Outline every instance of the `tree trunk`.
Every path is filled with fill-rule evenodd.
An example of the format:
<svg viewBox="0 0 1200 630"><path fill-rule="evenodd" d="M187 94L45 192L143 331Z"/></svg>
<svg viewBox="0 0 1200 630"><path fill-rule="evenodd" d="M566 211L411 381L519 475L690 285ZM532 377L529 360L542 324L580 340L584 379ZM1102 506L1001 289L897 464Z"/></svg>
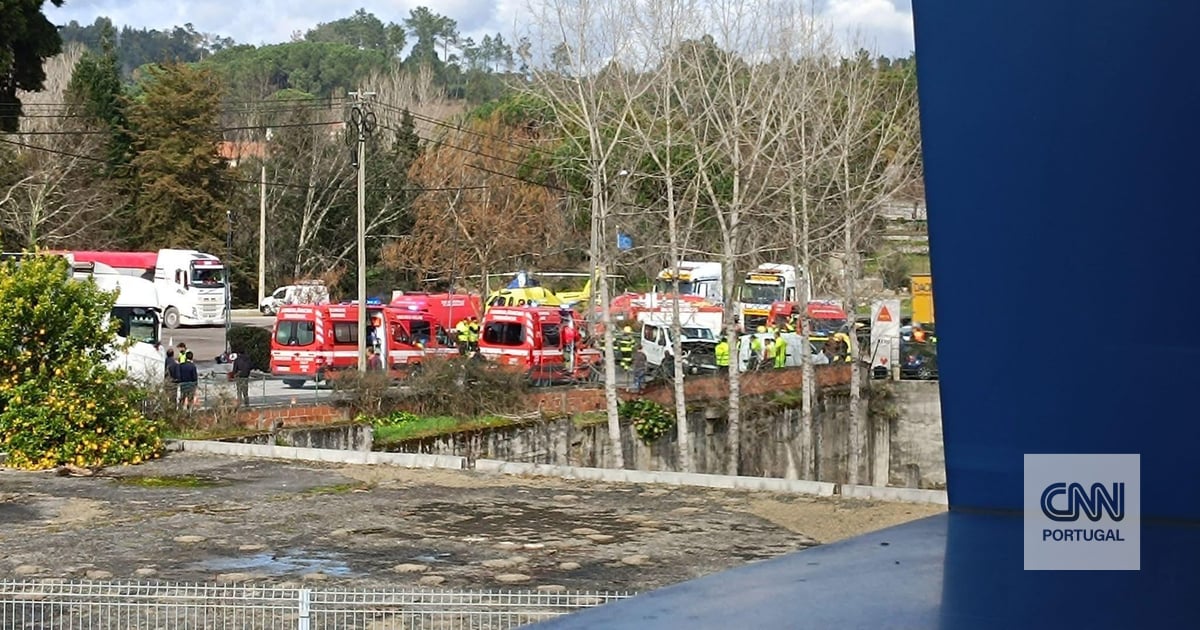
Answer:
<svg viewBox="0 0 1200 630"><path fill-rule="evenodd" d="M688 423L682 356L679 275L678 262L680 258L677 230L677 219L673 200L668 200L668 219L670 259L675 267L673 271L673 289L674 297L672 311L672 326L673 360L674 364L673 377L676 422L677 426L677 442L679 453L679 467L684 472L693 472L694 468L690 443L690 435ZM668 196L672 193L668 178Z"/></svg>
<svg viewBox="0 0 1200 630"><path fill-rule="evenodd" d="M610 296L607 275L607 257L601 254L604 250L606 218L604 183L600 177L593 177L592 184L593 198L592 202L593 222L593 264L596 271L597 285L601 311L601 325L603 329L603 349L605 377L604 382L608 430L613 457L613 463L616 468L625 468L619 413L619 406L612 320L610 310Z"/></svg>
<svg viewBox="0 0 1200 630"><path fill-rule="evenodd" d="M844 264L847 323L848 329L851 378L849 386L849 448L847 460L848 473L847 484L859 484L859 471L863 440L863 430L859 412L861 396L857 335L855 330L856 314L856 302L854 285L856 274L856 253L853 247L854 240L851 221L848 213L845 228L845 259Z"/></svg>
<svg viewBox="0 0 1200 630"><path fill-rule="evenodd" d="M727 474L737 476L740 468L740 360L731 360L729 375L728 432L728 449ZM740 357L738 342L736 314L733 310L733 302L728 296L735 280L735 256L732 243L726 242L722 259L722 273L725 290L724 303L724 318L726 338L729 340L732 356Z"/></svg>

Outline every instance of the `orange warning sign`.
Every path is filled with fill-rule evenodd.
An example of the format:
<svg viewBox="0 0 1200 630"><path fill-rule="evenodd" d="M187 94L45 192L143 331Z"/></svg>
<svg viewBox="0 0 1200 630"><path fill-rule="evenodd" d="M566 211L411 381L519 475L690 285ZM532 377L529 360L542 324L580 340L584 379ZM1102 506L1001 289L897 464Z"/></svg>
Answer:
<svg viewBox="0 0 1200 630"><path fill-rule="evenodd" d="M877 321L882 322L893 322L892 317L889 310L886 306L882 306L879 312L877 317Z"/></svg>

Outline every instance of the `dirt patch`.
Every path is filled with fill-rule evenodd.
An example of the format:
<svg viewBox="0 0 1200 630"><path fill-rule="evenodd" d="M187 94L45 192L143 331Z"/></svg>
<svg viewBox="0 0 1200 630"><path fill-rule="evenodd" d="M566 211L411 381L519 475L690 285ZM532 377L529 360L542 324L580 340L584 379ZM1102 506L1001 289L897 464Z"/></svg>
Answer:
<svg viewBox="0 0 1200 630"><path fill-rule="evenodd" d="M776 494L494 475L465 471L421 471L378 466L327 465L178 453L140 466L110 470L94 477L71 478L0 471L0 548L0 577L73 579L110 573L114 579L155 579L174 581L240 580L279 585L318 580L333 587L369 587L510 588L519 574L521 589L546 585L585 590L648 590L938 512L940 508L843 500L819 500ZM134 479L200 479L205 483L148 483Z"/></svg>
<svg viewBox="0 0 1200 630"><path fill-rule="evenodd" d="M794 498L790 499L758 499L751 500L747 508L748 512L794 532L806 534L820 543L825 544L944 512L946 506L897 503L840 498L826 499Z"/></svg>

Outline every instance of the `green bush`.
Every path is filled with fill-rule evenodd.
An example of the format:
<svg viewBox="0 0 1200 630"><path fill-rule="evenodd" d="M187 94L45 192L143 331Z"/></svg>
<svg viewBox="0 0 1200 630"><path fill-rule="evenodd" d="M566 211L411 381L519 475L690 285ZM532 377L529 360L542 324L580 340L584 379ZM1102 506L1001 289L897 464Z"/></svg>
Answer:
<svg viewBox="0 0 1200 630"><path fill-rule="evenodd" d="M908 284L911 271L910 261L906 256L900 253L891 253L883 257L879 262L878 272L886 289L896 289L905 288Z"/></svg>
<svg viewBox="0 0 1200 630"><path fill-rule="evenodd" d="M112 356L111 344L119 322L107 318L116 296L98 289L92 281L72 281L70 266L63 257L31 255L20 261L6 260L0 266L0 449L8 452L8 466L40 470L66 464L94 467L145 461L162 453L161 428L141 414L139 394L124 381L125 374L108 370L104 363Z"/></svg>
<svg viewBox="0 0 1200 630"><path fill-rule="evenodd" d="M618 408L619 418L630 422L639 438L644 443L649 444L668 434L674 429L675 423L674 415L661 405L653 401L645 399L636 399L623 402Z"/></svg>
<svg viewBox="0 0 1200 630"><path fill-rule="evenodd" d="M255 326L234 326L229 331L229 343L231 348L235 352L248 354L255 369L265 372L270 372L270 347L272 334L271 330L266 329Z"/></svg>
<svg viewBox="0 0 1200 630"><path fill-rule="evenodd" d="M400 410L396 410L379 416L374 416L366 414L359 414L355 419L356 422L363 423L368 423L375 427L393 426L397 426L414 423L421 419L419 415L406 411Z"/></svg>
<svg viewBox="0 0 1200 630"><path fill-rule="evenodd" d="M523 402L523 393L527 388L527 380L520 371L507 369L489 361L459 358L449 359L427 358L421 365L421 369L404 379L406 390L403 402L405 407L424 416L453 416L461 418L475 418L491 414L504 414L520 410Z"/></svg>

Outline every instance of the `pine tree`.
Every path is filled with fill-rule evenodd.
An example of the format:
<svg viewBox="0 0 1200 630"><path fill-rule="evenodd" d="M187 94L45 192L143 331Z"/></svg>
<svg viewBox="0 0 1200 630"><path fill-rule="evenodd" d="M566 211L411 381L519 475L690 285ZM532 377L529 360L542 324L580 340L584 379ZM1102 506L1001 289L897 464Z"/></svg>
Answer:
<svg viewBox="0 0 1200 630"><path fill-rule="evenodd" d="M176 247L209 251L223 251L226 232L226 212L232 192L232 181L227 174L227 164L217 150L222 139L219 123L221 85L211 70L194 68L179 62L149 68L145 77L139 82L142 92L129 110L134 152L132 163L136 188L136 222L131 226L136 244L149 248Z"/></svg>
<svg viewBox="0 0 1200 630"><path fill-rule="evenodd" d="M108 22L100 24L99 41L100 51L87 50L76 65L66 96L72 105L92 123L107 129L109 133L107 152L109 173L113 174L129 163L131 143L126 113L126 104L115 43L117 33Z"/></svg>

